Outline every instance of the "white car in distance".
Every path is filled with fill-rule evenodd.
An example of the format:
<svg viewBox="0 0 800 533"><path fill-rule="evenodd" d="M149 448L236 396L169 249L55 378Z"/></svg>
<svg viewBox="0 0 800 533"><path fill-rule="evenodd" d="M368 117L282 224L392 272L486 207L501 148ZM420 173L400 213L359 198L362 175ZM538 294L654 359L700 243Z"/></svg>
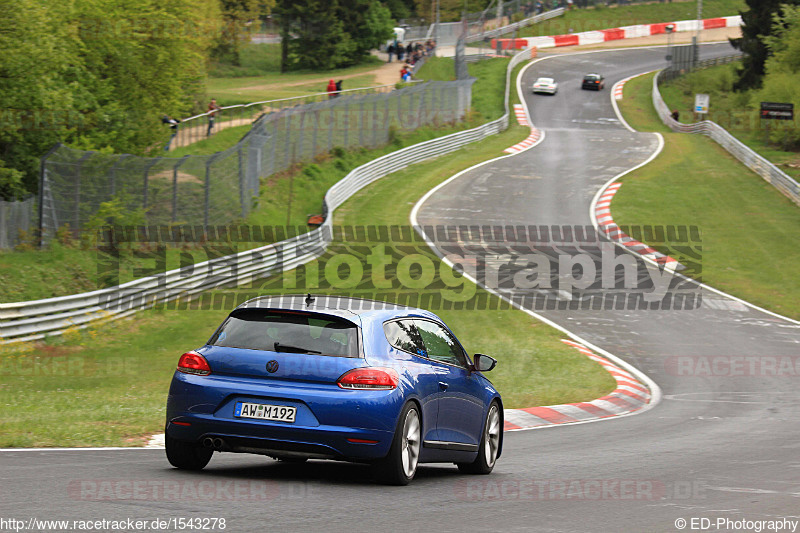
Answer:
<svg viewBox="0 0 800 533"><path fill-rule="evenodd" d="M548 94L555 95L558 89L558 85L556 81L552 78L542 77L537 79L534 83L532 87L532 92L535 94L539 93L544 94Z"/></svg>

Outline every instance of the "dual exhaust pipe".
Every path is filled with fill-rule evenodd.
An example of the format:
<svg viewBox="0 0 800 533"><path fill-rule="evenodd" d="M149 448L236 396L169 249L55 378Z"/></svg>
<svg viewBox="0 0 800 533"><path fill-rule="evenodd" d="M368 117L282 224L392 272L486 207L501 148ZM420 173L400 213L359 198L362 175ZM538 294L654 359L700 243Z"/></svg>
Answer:
<svg viewBox="0 0 800 533"><path fill-rule="evenodd" d="M218 451L222 449L225 444L222 438L217 437L213 438L209 437L204 438L202 443L204 448L208 448L213 449Z"/></svg>

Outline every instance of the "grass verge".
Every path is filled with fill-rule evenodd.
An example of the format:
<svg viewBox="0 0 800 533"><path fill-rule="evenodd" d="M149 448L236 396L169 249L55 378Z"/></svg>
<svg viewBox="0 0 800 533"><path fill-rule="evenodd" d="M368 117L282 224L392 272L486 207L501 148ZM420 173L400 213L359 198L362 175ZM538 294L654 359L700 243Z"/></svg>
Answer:
<svg viewBox="0 0 800 533"><path fill-rule="evenodd" d="M345 88L353 88L374 85L375 77L370 71L385 63L374 56L367 57L361 65L327 71L296 71L285 73L280 72L280 44L248 43L241 48L240 65L216 63L212 65L206 86L208 95L217 99L222 106L293 97L326 91L326 84L318 81L325 76L338 80L343 76L349 76L345 81Z"/></svg>
<svg viewBox="0 0 800 533"><path fill-rule="evenodd" d="M660 87L661 94L668 106L679 111L684 123L692 122L695 94L700 93L709 94L711 103L708 119L717 123L742 142L777 166L784 172L796 180L800 180L800 152L781 150L775 138L779 132L796 129L794 121L770 120L761 120L759 103L762 98L758 90L738 92L733 91L733 85L737 77L736 70L741 63L734 63L695 71L679 77ZM771 132L773 142L768 141Z"/></svg>
<svg viewBox="0 0 800 533"><path fill-rule="evenodd" d="M703 136L677 133L664 133L665 149L652 163L622 178L624 185L615 196L612 211L616 223L622 225L697 225L702 234L702 282L773 311L800 320L800 272L795 268L796 244L800 238L800 209L757 175L742 165L713 141ZM630 81L625 87L624 98L620 103L620 110L632 126L641 131L665 131L652 108L649 89L652 79L651 74ZM674 246L680 243L665 243L665 251Z"/></svg>

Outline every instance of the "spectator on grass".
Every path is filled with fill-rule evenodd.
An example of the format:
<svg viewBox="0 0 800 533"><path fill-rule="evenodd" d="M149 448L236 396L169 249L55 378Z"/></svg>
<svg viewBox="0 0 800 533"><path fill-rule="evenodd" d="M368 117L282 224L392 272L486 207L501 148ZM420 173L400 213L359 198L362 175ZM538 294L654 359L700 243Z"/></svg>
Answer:
<svg viewBox="0 0 800 533"><path fill-rule="evenodd" d="M330 100L336 97L336 92L337 88L336 84L333 79L330 79L326 89L327 92Z"/></svg>
<svg viewBox="0 0 800 533"><path fill-rule="evenodd" d="M335 88L336 92L335 93L335 97L336 97L340 96L340 91L341 93L342 89L343 80L340 80L335 83Z"/></svg>
<svg viewBox="0 0 800 533"><path fill-rule="evenodd" d="M392 57L395 51L395 48L394 43L390 43L387 48L388 60L387 62L392 62Z"/></svg>
<svg viewBox="0 0 800 533"><path fill-rule="evenodd" d="M172 140L174 139L178 132L178 125L180 122L179 120L175 119L168 115L163 115L162 119L162 123L168 124L171 130L171 134L164 148L165 152L170 150Z"/></svg>
<svg viewBox="0 0 800 533"><path fill-rule="evenodd" d="M208 125L207 136L211 135L214 125L217 112L221 107L217 104L215 99L212 98L208 106Z"/></svg>
<svg viewBox="0 0 800 533"><path fill-rule="evenodd" d="M411 57L411 55L414 49L414 45L413 43L409 43L406 48L405 50L406 54L407 57Z"/></svg>
<svg viewBox="0 0 800 533"><path fill-rule="evenodd" d="M398 61L403 61L404 54L405 52L405 47L401 44L403 43L399 43L397 47L396 54L397 52Z"/></svg>

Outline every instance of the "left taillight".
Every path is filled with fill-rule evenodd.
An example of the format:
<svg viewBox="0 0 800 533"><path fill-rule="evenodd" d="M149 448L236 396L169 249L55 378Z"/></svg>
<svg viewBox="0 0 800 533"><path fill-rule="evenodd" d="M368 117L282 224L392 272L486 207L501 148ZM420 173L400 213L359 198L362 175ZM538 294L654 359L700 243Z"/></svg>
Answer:
<svg viewBox="0 0 800 533"><path fill-rule="evenodd" d="M372 390L391 390L397 388L399 381L399 377L397 372L391 368L371 367L364 367L351 370L342 375L337 381L338 386L345 389Z"/></svg>
<svg viewBox="0 0 800 533"><path fill-rule="evenodd" d="M177 370L183 373L198 375L208 375L212 372L206 359L200 354L191 350L190 352L184 353L180 358L177 366Z"/></svg>

